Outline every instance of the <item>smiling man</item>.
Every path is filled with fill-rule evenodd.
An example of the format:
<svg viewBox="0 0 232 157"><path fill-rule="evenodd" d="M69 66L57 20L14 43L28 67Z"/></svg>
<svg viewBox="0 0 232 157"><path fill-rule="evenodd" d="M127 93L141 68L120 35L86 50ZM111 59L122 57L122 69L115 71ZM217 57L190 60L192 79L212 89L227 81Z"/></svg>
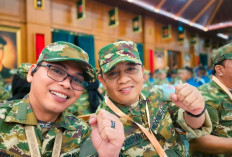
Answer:
<svg viewBox="0 0 232 157"><path fill-rule="evenodd" d="M64 42L57 42L51 44L42 50L41 54L36 64L33 64L30 68L27 75L27 81L31 83L31 89L28 95L23 98L25 99L5 103L0 105L0 156L75 156L79 156L80 147L85 140L90 136L90 128L84 121L77 119L74 115L63 112L63 111L77 100L88 83L94 81L96 77L95 69L88 63L88 55L80 48L70 43ZM98 114L91 117L89 123L92 127L92 141L100 156L118 156L124 139L123 126L117 117L103 110L101 110Z"/></svg>
<svg viewBox="0 0 232 157"><path fill-rule="evenodd" d="M120 41L104 46L99 52L99 65L102 73L98 76L99 80L106 89L107 93L105 99L106 101L99 108L103 108L120 117L124 125L124 130L126 139L122 148L122 154L126 156L134 156L138 157L147 156L165 156L165 155L174 157L177 156L187 156L188 152L180 135L180 129L184 129L188 132L187 136L193 138L209 133L212 127L207 112L205 112L205 102L199 91L194 87L188 84L182 84L175 87L175 93L170 94L170 99L178 106L180 107L179 112L177 107L171 103L171 101L164 100L163 93L159 89L155 89L146 97L141 94L144 79L143 76L142 66L138 51L134 42L129 41Z"/></svg>

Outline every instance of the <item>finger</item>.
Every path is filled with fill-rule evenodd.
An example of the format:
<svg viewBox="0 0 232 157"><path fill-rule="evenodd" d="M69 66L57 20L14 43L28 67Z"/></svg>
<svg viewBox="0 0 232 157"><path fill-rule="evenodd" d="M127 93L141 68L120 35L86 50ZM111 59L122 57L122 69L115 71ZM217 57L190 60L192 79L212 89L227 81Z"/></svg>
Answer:
<svg viewBox="0 0 232 157"><path fill-rule="evenodd" d="M97 122L97 115L93 114L90 116L89 123L91 125L95 125Z"/></svg>
<svg viewBox="0 0 232 157"><path fill-rule="evenodd" d="M192 110L200 109L203 110L204 106L204 98L203 101L201 97L197 98L188 108L188 109L191 113Z"/></svg>
<svg viewBox="0 0 232 157"><path fill-rule="evenodd" d="M178 99L177 94L173 93L172 92L169 96L170 100L174 102L178 101Z"/></svg>
<svg viewBox="0 0 232 157"><path fill-rule="evenodd" d="M184 98L185 100L187 96L188 97L190 94L191 96L191 94L195 89L196 91L195 87L191 86L186 86L183 88L182 89L178 94L178 100L183 102Z"/></svg>
<svg viewBox="0 0 232 157"><path fill-rule="evenodd" d="M124 131L123 129L119 130L114 129L107 127L105 128L99 132L102 139L107 141L111 141L112 142L114 140L118 140L123 138L124 136Z"/></svg>
<svg viewBox="0 0 232 157"><path fill-rule="evenodd" d="M116 129L118 130L122 128L123 127L118 117L106 111L103 110L98 114L97 119L98 127L100 131L104 129L106 127L107 127L111 128L112 124L112 121L116 122L115 123L115 128L112 129Z"/></svg>
<svg viewBox="0 0 232 157"><path fill-rule="evenodd" d="M105 119L104 119L98 122L98 127L100 131L104 129L106 127L108 127L114 129L119 130L123 129L123 124L119 121L118 117L117 119L111 119L113 120ZM113 127L113 123L114 121L114 125Z"/></svg>
<svg viewBox="0 0 232 157"><path fill-rule="evenodd" d="M100 123L98 123L99 132L100 132L106 128L109 128L118 130L120 129L119 126L119 124L115 122L115 127L113 128L112 126L112 122L109 120L105 120Z"/></svg>
<svg viewBox="0 0 232 157"><path fill-rule="evenodd" d="M118 117L105 110L101 109L102 110L99 110L97 117L97 118L101 120L102 119L118 119Z"/></svg>
<svg viewBox="0 0 232 157"><path fill-rule="evenodd" d="M183 101L183 105L187 107L191 106L193 104L194 106L194 102L199 98L195 96L194 96L190 94L190 95L187 96Z"/></svg>
<svg viewBox="0 0 232 157"><path fill-rule="evenodd" d="M185 87L190 85L186 83L182 84L180 84L176 86L175 87L175 93L177 94Z"/></svg>

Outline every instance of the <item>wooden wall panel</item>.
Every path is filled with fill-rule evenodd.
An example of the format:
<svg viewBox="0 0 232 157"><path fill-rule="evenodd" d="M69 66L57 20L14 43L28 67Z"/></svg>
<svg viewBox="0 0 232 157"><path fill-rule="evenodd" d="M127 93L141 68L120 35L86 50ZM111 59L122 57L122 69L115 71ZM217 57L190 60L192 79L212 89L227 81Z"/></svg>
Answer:
<svg viewBox="0 0 232 157"><path fill-rule="evenodd" d="M26 19L26 15L25 0L0 0L0 24L6 24L12 26L17 26L19 22L20 23L24 23Z"/></svg>
<svg viewBox="0 0 232 157"><path fill-rule="evenodd" d="M161 23L152 17L144 16L142 17L143 25L143 31L140 33L134 33L132 30L132 18L138 15L118 8L119 18L119 25L115 27L108 27L108 11L114 7L112 6L97 2L93 0L86 0L86 17L81 20L76 20L76 0L45 0L45 6L44 10L36 9L34 7L33 0L0 0L0 25L15 26L21 30L21 36L22 62L26 62L35 63L35 52L34 37L35 33L40 33L45 34L45 44L47 45L52 41L51 34L51 30L54 28L80 33L90 34L94 36L95 40L95 52L96 66L97 64L98 54L97 54L101 47L118 40L129 40L144 44L144 59L145 68L149 69L149 51L151 48L154 52L156 48L165 50L165 59L163 67L167 65L168 60L167 53L168 50L177 51L181 53L183 59L184 53L188 53L193 56L192 59L192 65L196 64L195 54L204 53L210 53L210 50L205 50L203 47L203 41L204 37L199 37L200 44L193 46L189 45L190 31L192 30L187 30L187 38L183 44L179 44L177 40L177 27L172 26L172 40L163 40L161 34L161 28L169 23Z"/></svg>
<svg viewBox="0 0 232 157"><path fill-rule="evenodd" d="M35 42L35 34L37 33L46 35L45 36L45 45L49 45L51 42L51 31L50 26L42 25L38 25L33 23L29 23L28 25L27 23L27 51L28 53L27 58L28 62L32 63L36 63L36 59Z"/></svg>
<svg viewBox="0 0 232 157"><path fill-rule="evenodd" d="M134 33L132 30L132 18L136 16L135 14L132 14L119 9L119 25L115 27L108 26L108 11L114 7L106 5L94 1L86 0L86 18L79 20L76 19L76 6L75 2L71 1L57 0L53 0L51 6L51 19L52 23L51 24L52 28L67 30L79 33L82 33L94 35L95 41L95 49L96 57L98 56L97 54L101 47L118 40L131 40L135 42L143 43L143 33Z"/></svg>

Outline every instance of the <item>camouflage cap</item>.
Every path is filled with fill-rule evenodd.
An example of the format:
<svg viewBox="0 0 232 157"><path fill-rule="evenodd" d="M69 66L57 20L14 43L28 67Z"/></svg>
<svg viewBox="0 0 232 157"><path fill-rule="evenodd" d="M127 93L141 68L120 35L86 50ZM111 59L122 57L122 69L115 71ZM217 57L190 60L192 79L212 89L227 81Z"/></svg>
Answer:
<svg viewBox="0 0 232 157"><path fill-rule="evenodd" d="M115 65L121 62L125 62L126 61L135 63L142 64L139 56L139 52L138 51L135 43L131 41L120 41L104 46L106 47L101 48L99 52L99 65L104 73L106 73L112 69Z"/></svg>
<svg viewBox="0 0 232 157"><path fill-rule="evenodd" d="M85 72L84 77L87 82L94 82L96 79L96 72L94 68L89 64L89 60L88 55L84 50L77 46L73 44L66 42L62 41L58 41L56 42L51 44L44 48L41 53L38 60L37 59L37 64L42 61L50 62L69 61L75 61L79 63L83 70Z"/></svg>
<svg viewBox="0 0 232 157"><path fill-rule="evenodd" d="M17 73L21 78L26 79L28 72L32 64L28 63L22 63L17 70Z"/></svg>
<svg viewBox="0 0 232 157"><path fill-rule="evenodd" d="M221 47L214 52L213 51L212 58L213 65L215 65L221 61L227 59L232 59L232 43L228 44L224 46Z"/></svg>
<svg viewBox="0 0 232 157"><path fill-rule="evenodd" d="M150 71L146 69L145 68L143 74L148 75L146 74L150 74Z"/></svg>
<svg viewBox="0 0 232 157"><path fill-rule="evenodd" d="M166 74L168 72L169 68L170 67L165 67L167 68L159 69L158 70L157 74Z"/></svg>

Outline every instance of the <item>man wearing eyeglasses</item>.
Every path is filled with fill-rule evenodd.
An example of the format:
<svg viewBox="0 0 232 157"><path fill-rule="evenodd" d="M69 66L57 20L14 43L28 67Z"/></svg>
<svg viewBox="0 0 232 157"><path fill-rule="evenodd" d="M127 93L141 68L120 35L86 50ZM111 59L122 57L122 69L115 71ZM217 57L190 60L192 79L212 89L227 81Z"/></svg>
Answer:
<svg viewBox="0 0 232 157"><path fill-rule="evenodd" d="M31 66L27 75L27 81L31 83L31 89L29 93L24 99L5 103L0 105L0 156L30 156L34 157L45 156L79 156L80 147L83 143L90 135L90 127L86 123L72 115L63 111L77 100L82 93L85 86L96 79L95 69L88 63L88 55L80 48L70 43L64 42L56 42L43 49L36 65L34 64ZM91 136L92 142L97 151L99 156L118 156L124 139L123 126L117 117L102 109L98 114L90 117L89 123L92 128Z"/></svg>

